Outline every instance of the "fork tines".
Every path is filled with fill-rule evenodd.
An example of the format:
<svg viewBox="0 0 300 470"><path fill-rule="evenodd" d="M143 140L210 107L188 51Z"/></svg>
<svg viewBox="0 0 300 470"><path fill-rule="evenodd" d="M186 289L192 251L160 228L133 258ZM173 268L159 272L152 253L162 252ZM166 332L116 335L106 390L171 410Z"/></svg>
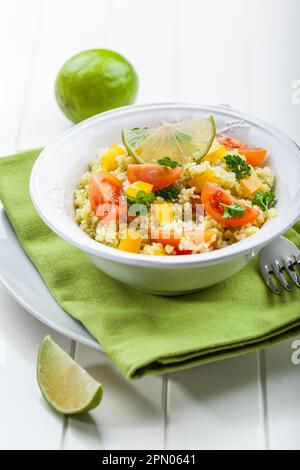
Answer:
<svg viewBox="0 0 300 470"><path fill-rule="evenodd" d="M267 264L261 265L261 273L266 283L271 290L278 295L280 295L281 291L279 287L283 287L283 289L289 292L291 291L291 287L289 283L289 279L296 287L300 288L300 257L296 257L295 255L290 255L285 261L276 259L272 264Z"/></svg>

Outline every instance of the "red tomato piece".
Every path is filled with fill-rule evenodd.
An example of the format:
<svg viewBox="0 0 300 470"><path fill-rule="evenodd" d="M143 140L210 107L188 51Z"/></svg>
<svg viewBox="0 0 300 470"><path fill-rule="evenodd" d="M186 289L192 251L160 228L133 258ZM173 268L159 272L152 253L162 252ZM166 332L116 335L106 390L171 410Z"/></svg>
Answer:
<svg viewBox="0 0 300 470"><path fill-rule="evenodd" d="M128 166L127 173L127 177L130 183L133 183L137 181L142 181L153 185L153 191L167 187L174 183L181 175L183 171L181 167L171 168L162 165L156 164L132 164Z"/></svg>
<svg viewBox="0 0 300 470"><path fill-rule="evenodd" d="M227 150L231 150L238 149L242 147L246 147L247 145L237 140L230 137L220 137L219 136L218 141L219 144L224 146Z"/></svg>
<svg viewBox="0 0 300 470"><path fill-rule="evenodd" d="M230 137L219 137L218 140L219 144L224 146L227 150L231 150L238 149L240 154L244 155L246 159L247 163L253 166L257 166L261 165L267 154L267 150L259 147L257 148L249 146L246 144Z"/></svg>
<svg viewBox="0 0 300 470"><path fill-rule="evenodd" d="M157 243L161 243L164 246L169 245L173 246L176 249L180 249L178 248L180 241L180 239L177 234L170 230L166 230L160 229L156 232L155 233L153 237L151 233L151 240Z"/></svg>
<svg viewBox="0 0 300 470"><path fill-rule="evenodd" d="M191 250L179 250L179 246L181 239L177 237L173 231L164 231L162 228L153 238L152 236L152 241L157 242L155 243L160 243L164 246L169 245L173 246L177 255L188 255L194 252ZM205 242L209 242L213 236L213 232L209 231L201 233L197 235ZM214 246L214 242L212 241L210 246ZM194 232L190 232L192 237Z"/></svg>
<svg viewBox="0 0 300 470"><path fill-rule="evenodd" d="M176 253L176 254L180 256L193 254L193 251L189 250L183 250L175 249Z"/></svg>
<svg viewBox="0 0 300 470"><path fill-rule="evenodd" d="M123 197L123 191L121 182L113 175L105 172L99 172L93 174L91 177L89 187L89 199L91 203L92 209L96 215L101 220L112 220L123 216L127 211L127 204Z"/></svg>
<svg viewBox="0 0 300 470"><path fill-rule="evenodd" d="M230 226L240 227L255 220L259 216L260 212L254 208L250 206L246 205L235 198L229 194L220 187L212 183L207 182L204 187L201 194L202 203L203 203L205 211L210 215L218 222L223 225ZM223 219L224 209L221 203L231 206L233 203L237 203L245 208L246 212L243 216L239 217L232 217L228 219Z"/></svg>

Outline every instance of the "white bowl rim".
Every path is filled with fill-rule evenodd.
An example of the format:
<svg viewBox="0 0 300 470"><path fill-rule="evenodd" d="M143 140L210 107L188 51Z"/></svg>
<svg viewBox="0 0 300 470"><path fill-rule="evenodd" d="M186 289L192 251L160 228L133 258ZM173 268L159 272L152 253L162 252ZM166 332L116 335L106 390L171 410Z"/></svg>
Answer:
<svg viewBox="0 0 300 470"><path fill-rule="evenodd" d="M50 211L39 203L39 178L41 167L50 154L66 139L70 138L76 133L81 131L95 122L100 122L108 117L131 113L137 110L141 111L145 110L165 108L173 109L182 108L192 109L211 113L228 111L233 118L249 121L264 131L276 136L280 140L300 159L300 148L292 140L274 126L243 112L238 111L226 105L203 105L194 103L172 102L164 102L125 106L101 113L85 120L61 133L55 141L44 148L37 159L33 167L30 178L30 194L34 207L44 222L58 235L70 244L91 255L124 264L146 267L159 268L181 268L220 263L244 255L254 256L264 246L270 243L289 229L296 222L300 215L300 198L289 215L271 236L265 234L261 231L242 241L221 249L205 253L191 255L158 257L149 255L129 253L105 245L90 238L82 231L82 241L74 240L65 228L59 226L55 223Z"/></svg>

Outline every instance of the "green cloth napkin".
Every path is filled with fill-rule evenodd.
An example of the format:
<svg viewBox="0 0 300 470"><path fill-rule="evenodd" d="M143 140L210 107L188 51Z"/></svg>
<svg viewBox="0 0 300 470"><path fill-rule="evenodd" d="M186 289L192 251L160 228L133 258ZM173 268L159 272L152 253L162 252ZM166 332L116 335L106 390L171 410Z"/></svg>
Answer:
<svg viewBox="0 0 300 470"><path fill-rule="evenodd" d="M63 309L81 322L100 343L112 360L127 377L136 378L149 374L160 374L230 357L260 349L300 333L300 290L293 289L292 293L279 296L272 294L259 277L256 260L228 280L196 294L178 297L158 297L135 290L108 277L97 269L84 254L55 235L41 220L34 209L30 199L28 187L31 169L41 149L35 149L0 159L0 199L23 247L40 273L52 294ZM300 222L288 233L288 237L300 247Z"/></svg>

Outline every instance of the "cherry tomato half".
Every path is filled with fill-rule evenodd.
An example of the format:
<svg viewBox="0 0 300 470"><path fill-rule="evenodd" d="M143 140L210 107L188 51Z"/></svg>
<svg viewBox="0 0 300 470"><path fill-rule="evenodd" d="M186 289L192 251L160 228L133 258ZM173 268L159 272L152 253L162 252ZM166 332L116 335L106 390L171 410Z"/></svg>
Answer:
<svg viewBox="0 0 300 470"><path fill-rule="evenodd" d="M181 238L177 237L173 231L168 231L160 229L156 235L152 237L152 241L157 242L155 243L160 243L164 246L169 245L173 246L177 255L186 255L194 253L192 250L180 250L179 246ZM193 232L190 233L192 237L198 237L200 242L208 242L212 240L214 232L208 230L207 232L197 234L197 235ZM211 246L213 246L215 242L211 241Z"/></svg>
<svg viewBox="0 0 300 470"><path fill-rule="evenodd" d="M113 175L105 172L100 172L92 174L89 186L89 199L91 203L92 209L96 215L101 220L112 220L120 217L127 212L127 206L126 202L123 198L123 191L121 182Z"/></svg>
<svg viewBox="0 0 300 470"><path fill-rule="evenodd" d="M133 183L137 181L142 181L153 185L153 191L167 187L174 183L181 175L183 171L181 167L171 168L162 165L156 164L132 164L128 166L127 173L127 177L130 183Z"/></svg>
<svg viewBox="0 0 300 470"><path fill-rule="evenodd" d="M219 137L218 140L219 144L223 145L227 150L231 150L238 149L240 154L244 155L246 159L247 163L253 166L257 166L261 165L267 154L267 150L259 147L257 148L249 146L246 144L230 137Z"/></svg>
<svg viewBox="0 0 300 470"><path fill-rule="evenodd" d="M250 206L246 205L235 198L229 194L220 187L212 183L207 182L203 188L201 195L202 202L204 206L205 211L218 222L223 225L230 226L240 227L255 220L259 216L260 212L254 208ZM221 203L231 206L233 203L237 203L245 208L246 212L243 216L239 217L232 217L228 219L223 219L224 212L224 208Z"/></svg>

